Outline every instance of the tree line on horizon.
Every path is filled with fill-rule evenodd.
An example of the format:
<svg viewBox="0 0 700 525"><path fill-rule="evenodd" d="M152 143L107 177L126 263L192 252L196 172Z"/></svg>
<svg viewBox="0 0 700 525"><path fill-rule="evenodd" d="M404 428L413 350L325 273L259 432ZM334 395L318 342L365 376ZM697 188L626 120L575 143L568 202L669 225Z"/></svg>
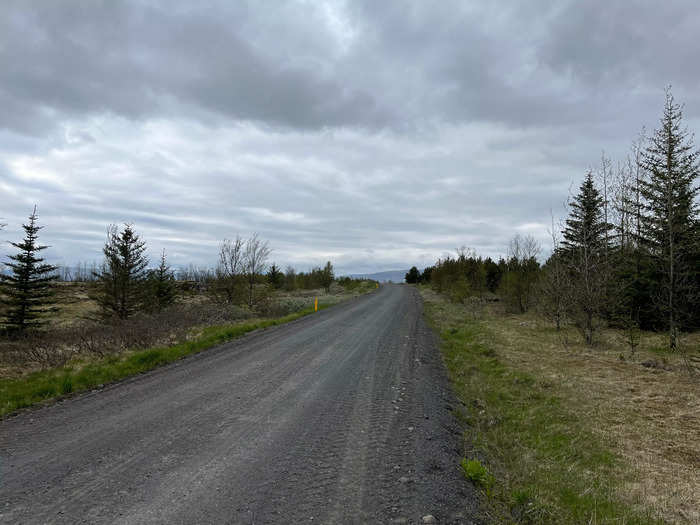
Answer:
<svg viewBox="0 0 700 525"><path fill-rule="evenodd" d="M643 134L634 142L629 157L613 171L611 160L603 156L596 178L590 169L570 202L568 216L559 228L551 228L553 251L543 265L539 263L540 244L531 236L516 235L511 241L507 256L496 261L462 249L455 257L447 256L421 272L414 266L405 276L408 283L429 283L436 291L447 294L453 300L462 302L469 298L483 298L485 293L498 294L512 311L524 312L535 306L559 328L570 321L578 328L586 344L593 344L598 330L605 324L622 327L632 333L636 330L667 331L669 349L677 350L679 332L697 330L700 326L700 219L697 199L700 152L694 147L693 136L683 124L682 109L668 88L660 125L648 138Z"/></svg>
<svg viewBox="0 0 700 525"><path fill-rule="evenodd" d="M541 249L534 237L517 235L510 242L507 257L495 261L464 249L419 272L414 266L406 276L406 282L428 282L439 292L446 292L455 301L498 293L510 308L523 313L535 305L559 327L567 321L579 327L586 343L592 344L598 327L607 322L637 329L668 330L670 348L677 348L679 331L700 328L700 231L697 202L699 153L688 130L683 125L681 106L675 102L669 88L659 128L649 137L639 136L626 161L613 170L611 161L604 156L596 178L590 170L570 203L570 213L559 231L552 229L553 253L542 266L537 259ZM175 274L162 252L158 268L150 269L144 242L128 223L121 230L113 224L108 230L103 262L89 273L103 318L127 319L139 311L159 311L173 303L177 291ZM307 272L297 272L290 266L284 273L274 264L268 265L270 247L254 233L249 239L226 239L220 244L216 269L182 273L220 302L245 306L252 311L265 300L269 289L329 288L335 278L331 262ZM58 277L56 267L45 262L40 253L48 247L39 244L36 206L24 227L25 239L12 245L17 251L6 264L11 272L0 275L0 287L5 303L5 327L12 332L38 327L53 307L51 289Z"/></svg>

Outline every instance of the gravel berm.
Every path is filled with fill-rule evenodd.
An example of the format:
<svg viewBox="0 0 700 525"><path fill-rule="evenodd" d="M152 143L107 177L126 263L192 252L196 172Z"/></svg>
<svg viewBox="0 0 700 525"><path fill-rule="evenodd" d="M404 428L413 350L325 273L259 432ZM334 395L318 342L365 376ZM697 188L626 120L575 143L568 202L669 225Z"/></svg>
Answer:
<svg viewBox="0 0 700 525"><path fill-rule="evenodd" d="M461 430L453 414L455 406L433 333L422 318L422 301L414 287L387 284L377 291L282 326L258 332L146 374L39 409L26 411L0 422L0 523L147 523L180 524L211 523L472 523L476 514L477 496L460 471Z"/></svg>

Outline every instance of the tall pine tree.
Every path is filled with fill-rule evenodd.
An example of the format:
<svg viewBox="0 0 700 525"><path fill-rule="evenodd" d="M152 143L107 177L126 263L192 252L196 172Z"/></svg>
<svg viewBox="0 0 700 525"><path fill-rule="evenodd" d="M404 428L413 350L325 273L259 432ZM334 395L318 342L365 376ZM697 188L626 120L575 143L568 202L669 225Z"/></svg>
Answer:
<svg viewBox="0 0 700 525"><path fill-rule="evenodd" d="M103 249L105 259L101 271L95 274L98 280L99 292L96 298L102 309L103 317L111 317L115 316L121 319L126 319L144 307L145 291L144 281L147 275L146 269L149 262L145 254L146 245L134 231L130 224L126 224L120 233L115 225L110 226L108 230L107 241Z"/></svg>
<svg viewBox="0 0 700 525"><path fill-rule="evenodd" d="M563 232L563 238L559 254L562 258L570 275L570 314L582 333L586 344L592 345L597 322L607 309L609 276L608 257L608 233L612 227L603 217L604 201L594 183L592 175L589 171L572 203L570 214Z"/></svg>
<svg viewBox="0 0 700 525"><path fill-rule="evenodd" d="M267 281L273 288L277 289L281 289L284 284L284 273L273 263L270 267L267 274Z"/></svg>
<svg viewBox="0 0 700 525"><path fill-rule="evenodd" d="M573 254L577 252L586 251L596 254L604 253L606 248L606 235L612 227L603 218L604 201L593 180L593 174L589 172L580 187L579 192L571 203L571 209L563 234L562 249L569 254Z"/></svg>
<svg viewBox="0 0 700 525"><path fill-rule="evenodd" d="M640 162L648 175L639 186L644 200L640 243L646 248L658 279L654 295L669 332L669 348L676 350L678 331L692 314L697 292L698 234L698 209L694 201L699 189L694 185L699 173L699 152L695 149L691 135L682 125L682 107L675 102L669 87L666 92L666 99L660 128L654 132Z"/></svg>
<svg viewBox="0 0 700 525"><path fill-rule="evenodd" d="M165 250L162 251L159 267L148 272L149 298L148 304L150 311L161 311L174 303L176 299L176 286L174 274L167 262Z"/></svg>
<svg viewBox="0 0 700 525"><path fill-rule="evenodd" d="M35 206L27 224L23 224L25 235L24 241L17 243L13 242L9 243L20 251L16 254L8 256L10 261L5 264L12 270L10 274L1 276L2 289L6 297L7 308L5 325L11 331L22 332L29 328L38 327L41 323L41 315L52 309L51 300L52 285L56 278L56 266L44 263L44 259L37 254L48 247L38 244L38 233L43 227L37 225L37 210Z"/></svg>
<svg viewBox="0 0 700 525"><path fill-rule="evenodd" d="M320 283L324 288L327 294L329 293L331 285L335 279L333 267L331 261L327 261L326 265L324 267L321 271L320 278L321 276Z"/></svg>
<svg viewBox="0 0 700 525"><path fill-rule="evenodd" d="M410 267L410 271L405 274L405 282L409 284L415 284L419 282L420 280L420 273L416 266Z"/></svg>

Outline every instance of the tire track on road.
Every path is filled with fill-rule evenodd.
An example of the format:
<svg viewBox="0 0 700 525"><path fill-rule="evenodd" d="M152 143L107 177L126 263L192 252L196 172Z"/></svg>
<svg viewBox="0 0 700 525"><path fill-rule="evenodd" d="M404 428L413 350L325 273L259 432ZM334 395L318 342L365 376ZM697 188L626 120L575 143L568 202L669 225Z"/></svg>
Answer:
<svg viewBox="0 0 700 525"><path fill-rule="evenodd" d="M460 440L459 429L450 413L452 398L434 339L421 317L422 305L415 289L407 286L385 286L377 293L270 330L260 332L105 389L0 422L0 522L17 523L321 523L420 523L423 515L432 514L442 523L469 523L476 505L473 491L464 482L458 468Z"/></svg>

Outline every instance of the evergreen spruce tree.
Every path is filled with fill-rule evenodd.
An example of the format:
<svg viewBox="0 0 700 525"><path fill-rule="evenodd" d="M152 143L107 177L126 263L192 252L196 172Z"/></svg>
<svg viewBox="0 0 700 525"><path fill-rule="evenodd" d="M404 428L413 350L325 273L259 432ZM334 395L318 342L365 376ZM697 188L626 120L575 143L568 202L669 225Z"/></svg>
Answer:
<svg viewBox="0 0 700 525"><path fill-rule="evenodd" d="M417 267L414 266L410 268L410 270L405 275L405 279L406 283L411 284L415 284L419 282L420 280L420 275L421 275Z"/></svg>
<svg viewBox="0 0 700 525"><path fill-rule="evenodd" d="M563 232L562 251L571 254L585 250L598 254L605 251L606 235L612 227L604 221L602 214L604 205L603 200L594 183L592 173L589 172L581 186L578 193L571 204L571 211Z"/></svg>
<svg viewBox="0 0 700 525"><path fill-rule="evenodd" d="M583 334L586 344L592 344L597 321L607 309L609 270L606 257L609 247L607 243L608 233L612 226L605 221L603 216L604 202L594 183L592 175L589 171L572 203L570 214L563 232L563 238L559 254L563 259L571 277L570 314Z"/></svg>
<svg viewBox="0 0 700 525"><path fill-rule="evenodd" d="M484 261L484 267L486 274L486 287L490 292L495 293L499 286L501 278L501 272L498 264L489 257Z"/></svg>
<svg viewBox="0 0 700 525"><path fill-rule="evenodd" d="M35 206L27 224L23 224L25 235L24 241L17 243L13 242L9 243L20 251L16 254L8 256L11 261L5 264L12 270L10 274L1 276L2 289L6 297L7 307L5 326L11 331L21 332L40 325L42 313L52 310L51 304L52 286L55 276L56 266L44 263L44 259L37 254L48 247L38 244L38 233L43 227L37 225L37 211Z"/></svg>
<svg viewBox="0 0 700 525"><path fill-rule="evenodd" d="M267 281L272 287L276 289L280 289L284 286L285 280L285 274L273 263L270 267L267 274Z"/></svg>
<svg viewBox="0 0 700 525"><path fill-rule="evenodd" d="M674 100L671 91L667 88L665 105L660 128L654 132L642 157L642 165L648 176L641 181L640 189L644 200L640 243L646 248L658 279L655 285L654 295L669 332L669 348L677 349L677 334L684 322L688 322L696 302L698 270L698 210L694 200L699 191L695 184L699 171L699 152L695 149L691 135L682 125L682 108Z"/></svg>
<svg viewBox="0 0 700 525"><path fill-rule="evenodd" d="M154 311L160 311L174 303L176 298L176 287L174 275L170 267L168 266L165 251L163 251L161 255L160 263L157 269L149 271L148 275L150 298L150 309Z"/></svg>
<svg viewBox="0 0 700 525"><path fill-rule="evenodd" d="M126 319L144 307L144 296L143 283L147 275L146 270L148 260L145 254L146 245L134 231L131 225L127 224L120 233L116 225L111 225L108 230L107 241L103 249L105 258L101 271L95 274L99 287L99 292L96 298L101 307L103 316L108 318L116 316L120 319Z"/></svg>
<svg viewBox="0 0 700 525"><path fill-rule="evenodd" d="M320 272L320 282L321 286L323 286L327 293L330 291L330 287L335 278L334 274L334 270L331 262L327 261L326 265L324 267Z"/></svg>
<svg viewBox="0 0 700 525"><path fill-rule="evenodd" d="M432 274L434 267L430 266L425 268L421 274L419 282L426 283L430 283L431 281Z"/></svg>

